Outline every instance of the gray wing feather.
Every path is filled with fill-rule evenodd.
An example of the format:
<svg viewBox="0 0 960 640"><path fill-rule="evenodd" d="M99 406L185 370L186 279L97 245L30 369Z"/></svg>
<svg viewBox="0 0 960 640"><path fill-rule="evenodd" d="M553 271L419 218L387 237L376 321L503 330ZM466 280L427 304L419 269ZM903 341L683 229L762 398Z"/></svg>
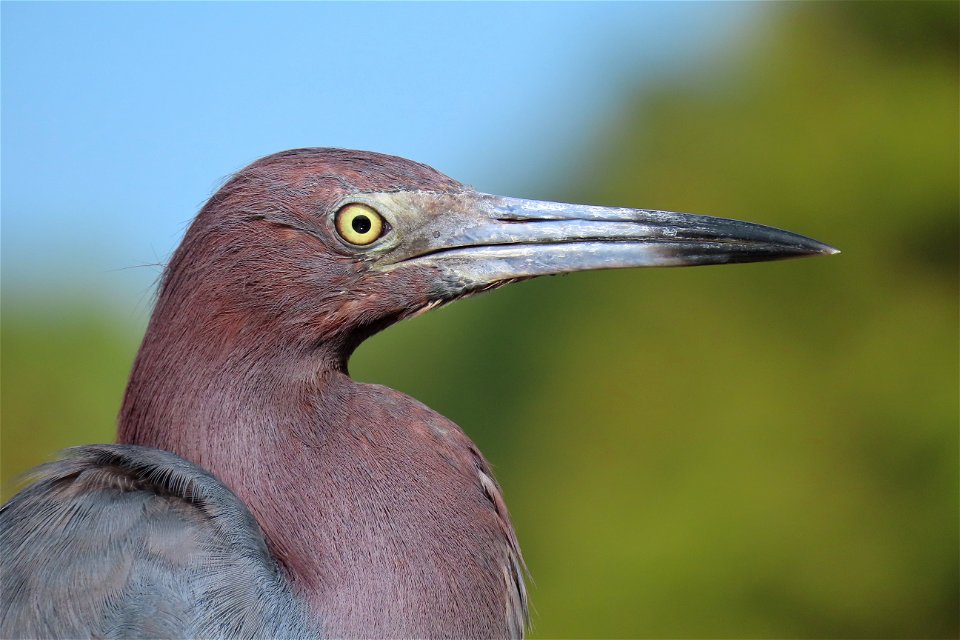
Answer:
<svg viewBox="0 0 960 640"><path fill-rule="evenodd" d="M270 553L256 521L237 497L213 476L176 455L156 449L123 445L99 445L69 449L63 459L38 468L33 483L0 508L0 559L2 606L0 610L0 638L65 638L197 637L212 638L298 638L319 636Z"/></svg>

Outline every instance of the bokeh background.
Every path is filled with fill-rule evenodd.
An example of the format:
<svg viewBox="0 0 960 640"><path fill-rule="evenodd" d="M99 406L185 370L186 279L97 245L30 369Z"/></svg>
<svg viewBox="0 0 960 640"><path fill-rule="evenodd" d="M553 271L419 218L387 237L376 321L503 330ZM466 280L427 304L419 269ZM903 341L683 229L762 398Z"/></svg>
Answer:
<svg viewBox="0 0 960 640"><path fill-rule="evenodd" d="M368 341L350 363L354 376L405 390L461 424L496 465L530 567L535 637L942 638L958 636L958 32L957 2L765 4L2 4L2 485L5 498L16 489L16 476L70 444L111 441L124 382L150 309L155 281L192 215L224 177L263 154L300 145L373 149L421 160L484 191L527 197L708 213L764 222L816 237L844 250L828 259L711 268L590 273L526 282L404 323Z"/></svg>

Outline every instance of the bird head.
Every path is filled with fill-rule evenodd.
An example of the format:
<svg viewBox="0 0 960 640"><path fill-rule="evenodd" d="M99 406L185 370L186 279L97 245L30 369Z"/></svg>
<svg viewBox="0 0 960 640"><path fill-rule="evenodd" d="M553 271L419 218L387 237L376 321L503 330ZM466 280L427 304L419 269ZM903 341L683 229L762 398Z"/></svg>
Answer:
<svg viewBox="0 0 960 640"><path fill-rule="evenodd" d="M803 236L765 226L721 218L653 210L576 205L502 197L478 192L424 165L396 157L373 153L330 149L299 149L268 156L240 171L215 194L198 215L168 267L159 301L177 301L178 310L220 338L248 330L270 336L269 340L308 349L332 346L343 363L357 344L371 334L403 318L469 295L531 277L594 269L734 263L836 253L834 248Z"/></svg>

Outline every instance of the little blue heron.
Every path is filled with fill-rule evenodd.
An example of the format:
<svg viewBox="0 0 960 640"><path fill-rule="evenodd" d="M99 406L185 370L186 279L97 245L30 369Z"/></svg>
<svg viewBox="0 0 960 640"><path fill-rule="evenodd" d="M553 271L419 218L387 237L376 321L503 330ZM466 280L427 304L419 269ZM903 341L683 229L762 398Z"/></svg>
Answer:
<svg viewBox="0 0 960 640"><path fill-rule="evenodd" d="M119 416L118 444L76 447L33 473L33 481L0 510L0 567L3 579L0 637L183 637L522 637L528 621L523 561L504 501L488 462L458 426L415 400L383 386L356 383L347 374L347 361L358 343L399 320L477 292L536 276L594 269L732 263L837 253L827 245L786 231L733 220L660 211L563 204L494 196L475 191L420 163L376 153L331 149L297 149L264 157L236 174L203 206L165 270L153 315L136 358Z"/></svg>

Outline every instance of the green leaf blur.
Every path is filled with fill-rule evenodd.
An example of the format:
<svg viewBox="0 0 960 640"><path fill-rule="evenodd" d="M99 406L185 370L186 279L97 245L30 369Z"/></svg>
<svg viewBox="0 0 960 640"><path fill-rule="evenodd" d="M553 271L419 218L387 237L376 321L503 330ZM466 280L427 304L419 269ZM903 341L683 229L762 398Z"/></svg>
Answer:
<svg viewBox="0 0 960 640"><path fill-rule="evenodd" d="M401 324L364 345L350 364L355 377L400 388L456 420L494 462L530 566L535 637L957 637L958 614L958 219L958 3L772 4L734 52L637 95L601 123L574 176L549 176L521 196L706 213L761 222L816 237L844 251L830 258L717 268L590 273L528 282ZM126 374L136 348L136 330L96 309L6 299L3 308L3 496L12 495L12 478L66 445L110 440Z"/></svg>

